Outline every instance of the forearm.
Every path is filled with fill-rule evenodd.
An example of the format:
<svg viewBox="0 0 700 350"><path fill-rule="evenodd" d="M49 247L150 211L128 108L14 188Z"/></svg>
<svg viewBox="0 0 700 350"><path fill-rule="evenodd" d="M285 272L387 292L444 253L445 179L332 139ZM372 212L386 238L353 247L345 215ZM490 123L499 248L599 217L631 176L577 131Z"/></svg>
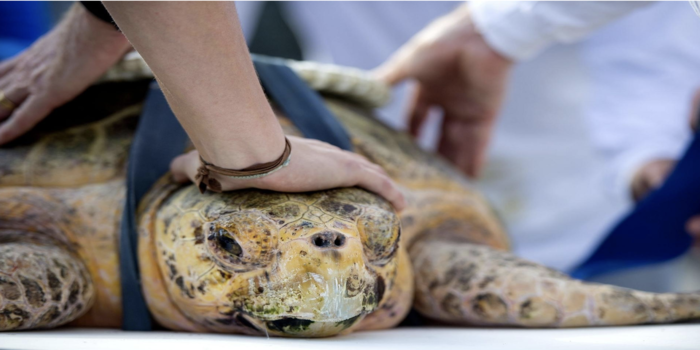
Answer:
<svg viewBox="0 0 700 350"><path fill-rule="evenodd" d="M105 2L106 7L120 28L151 68L158 80L174 112L203 158L222 167L238 169L276 159L284 150L284 135L258 81L239 25L235 7L232 2Z"/></svg>

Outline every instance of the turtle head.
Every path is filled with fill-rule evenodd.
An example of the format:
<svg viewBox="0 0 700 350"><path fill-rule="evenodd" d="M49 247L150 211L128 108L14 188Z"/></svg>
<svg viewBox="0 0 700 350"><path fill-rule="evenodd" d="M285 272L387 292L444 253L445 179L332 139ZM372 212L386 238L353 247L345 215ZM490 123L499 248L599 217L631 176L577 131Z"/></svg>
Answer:
<svg viewBox="0 0 700 350"><path fill-rule="evenodd" d="M354 188L325 191L306 194L287 194L255 190L240 191L222 194L199 195L194 188L185 188L172 195L158 210L156 221L163 224L157 244L163 280L170 298L184 316L199 327L218 332L241 332L282 336L318 337L338 334L356 325L369 313L375 310L392 286L397 267L397 253L400 233L399 220L389 204L373 194Z"/></svg>

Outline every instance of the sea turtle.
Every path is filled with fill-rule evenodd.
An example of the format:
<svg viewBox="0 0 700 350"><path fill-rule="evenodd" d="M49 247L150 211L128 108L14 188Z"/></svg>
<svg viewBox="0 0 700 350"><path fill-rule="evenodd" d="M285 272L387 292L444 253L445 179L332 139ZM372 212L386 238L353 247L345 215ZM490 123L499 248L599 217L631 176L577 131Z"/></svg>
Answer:
<svg viewBox="0 0 700 350"><path fill-rule="evenodd" d="M508 237L492 209L466 178L437 156L421 150L403 133L388 128L373 118L371 105L380 102L388 88L355 71L298 62L289 64L314 87L325 92L325 103L350 133L355 150L380 166L403 188L409 206L398 215L382 197L355 187L308 193L289 194L257 190L200 194L195 186L174 184L167 175L156 183L141 202L137 214L139 230L138 250L142 287L150 312L161 325L171 330L299 337L322 337L362 330L390 328L401 322L413 306L424 318L450 324L537 327L572 327L673 322L700 317L700 293L654 294L575 280L557 271L511 256ZM66 324L101 327L119 327L122 317L117 242L125 190L124 171L128 150L148 83L132 73L132 81L98 83L69 104L57 110L43 125L13 144L0 148L0 330L48 328ZM300 134L281 113L277 113L288 134ZM113 73L110 80L125 75Z"/></svg>

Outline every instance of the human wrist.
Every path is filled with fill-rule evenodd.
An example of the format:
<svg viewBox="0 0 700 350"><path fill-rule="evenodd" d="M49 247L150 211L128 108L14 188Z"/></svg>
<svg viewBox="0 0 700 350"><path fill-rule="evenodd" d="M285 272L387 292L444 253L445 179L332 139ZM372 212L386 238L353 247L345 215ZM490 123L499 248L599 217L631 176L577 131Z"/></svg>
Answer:
<svg viewBox="0 0 700 350"><path fill-rule="evenodd" d="M253 117L244 114L239 117L231 117L229 125L218 128L202 128L198 135L193 137L193 142L203 159L220 167L232 169L244 169L257 164L267 163L276 159L285 151L285 136L274 114L268 105L260 111L261 115ZM245 124L239 128L235 127L236 124Z"/></svg>
<svg viewBox="0 0 700 350"><path fill-rule="evenodd" d="M68 62L75 61L84 62L77 56L89 56L88 65L95 67L108 67L115 63L131 49L131 45L123 34L112 26L90 14L82 5L75 3L54 31L42 39L51 41L59 44L56 48L60 55L64 56L64 60Z"/></svg>
<svg viewBox="0 0 700 350"><path fill-rule="evenodd" d="M234 169L221 167L207 161L200 155L200 163L194 179L201 193L203 193L208 189L217 192L221 192L223 188L220 177L225 176L228 180L243 181L247 181L261 179L278 171L289 165L291 153L291 143L285 138L285 147L283 153L273 161L255 164L251 166L241 169Z"/></svg>
<svg viewBox="0 0 700 350"><path fill-rule="evenodd" d="M91 13L80 4L75 4L72 10L77 20L72 22L78 27L75 31L83 36L83 40L93 46L102 47L103 51L116 52L124 54L132 48L127 39L115 26L100 19Z"/></svg>

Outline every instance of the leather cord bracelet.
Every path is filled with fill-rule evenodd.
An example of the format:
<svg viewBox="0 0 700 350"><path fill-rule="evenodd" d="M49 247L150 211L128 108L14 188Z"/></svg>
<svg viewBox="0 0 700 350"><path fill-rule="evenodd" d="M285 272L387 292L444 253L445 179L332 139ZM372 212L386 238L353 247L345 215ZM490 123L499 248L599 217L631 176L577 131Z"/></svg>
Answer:
<svg viewBox="0 0 700 350"><path fill-rule="evenodd" d="M209 175L214 173L236 179L251 179L263 177L271 174L285 167L290 163L291 153L291 145L285 136L285 149L281 156L276 160L269 162L255 165L239 170L223 168L208 162L200 156L201 164L197 171L195 178L195 182L199 189L200 193L204 193L208 189L215 192L221 192L222 188L220 182Z"/></svg>

